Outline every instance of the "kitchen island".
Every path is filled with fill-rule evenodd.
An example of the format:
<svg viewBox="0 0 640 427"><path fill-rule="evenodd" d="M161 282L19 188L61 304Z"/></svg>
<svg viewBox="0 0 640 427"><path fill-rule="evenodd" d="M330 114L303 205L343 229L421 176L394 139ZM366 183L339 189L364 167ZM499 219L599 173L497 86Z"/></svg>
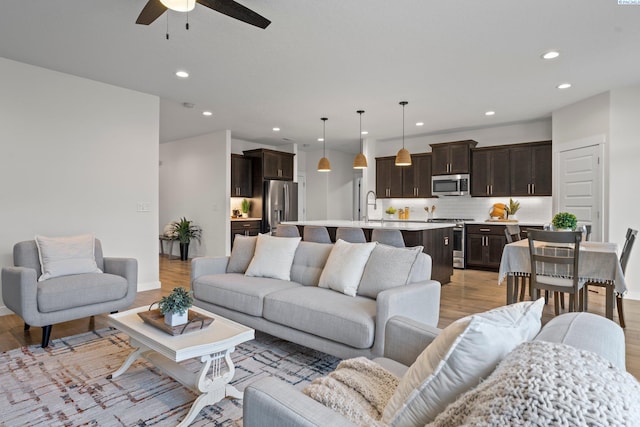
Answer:
<svg viewBox="0 0 640 427"><path fill-rule="evenodd" d="M436 280L443 284L449 283L453 272L453 223L430 223L425 221L399 220L378 220L360 221L338 220L316 220L311 221L284 222L283 224L297 225L300 230L300 235L304 236L304 226L326 226L331 238L335 242L336 228L341 227L354 227L363 229L367 241L371 241L371 230L376 229L392 229L401 230L406 246L423 246L423 251L432 257L432 279Z"/></svg>

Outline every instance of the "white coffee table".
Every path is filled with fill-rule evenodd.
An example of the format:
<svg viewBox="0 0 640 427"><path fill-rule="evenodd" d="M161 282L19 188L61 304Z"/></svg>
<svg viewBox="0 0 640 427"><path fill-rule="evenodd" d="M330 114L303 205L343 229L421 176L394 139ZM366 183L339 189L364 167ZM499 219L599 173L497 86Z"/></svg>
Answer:
<svg viewBox="0 0 640 427"><path fill-rule="evenodd" d="M126 311L109 315L109 324L130 336L130 345L135 348L117 371L107 377L109 379L116 378L125 372L137 358L142 357L185 386L200 394L193 404L187 416L180 422L179 427L188 426L205 406L212 405L227 397L242 399L244 395L229 383L234 375L235 369L230 355L238 344L254 339L254 330L250 328L194 306L191 310L215 319L213 323L204 329L173 336L143 321L137 313L149 309L145 306ZM199 373L192 373L177 363L192 358L199 358L203 364ZM211 370L211 376L207 375Z"/></svg>

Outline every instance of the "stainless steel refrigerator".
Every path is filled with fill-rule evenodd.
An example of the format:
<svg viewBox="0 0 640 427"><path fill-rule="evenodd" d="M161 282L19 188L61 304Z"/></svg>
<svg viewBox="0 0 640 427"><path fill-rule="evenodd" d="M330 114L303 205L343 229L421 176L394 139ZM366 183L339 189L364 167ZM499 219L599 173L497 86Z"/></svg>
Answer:
<svg viewBox="0 0 640 427"><path fill-rule="evenodd" d="M265 233L273 232L274 234L279 223L286 221L298 221L298 184L290 181L271 180L264 182L264 188L262 204L263 211L262 214L262 232Z"/></svg>

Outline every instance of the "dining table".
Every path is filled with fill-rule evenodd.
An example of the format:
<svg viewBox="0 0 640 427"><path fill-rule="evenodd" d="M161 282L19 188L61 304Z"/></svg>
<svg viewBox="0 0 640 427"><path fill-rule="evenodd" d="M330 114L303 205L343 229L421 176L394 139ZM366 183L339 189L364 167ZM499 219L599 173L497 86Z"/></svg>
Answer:
<svg viewBox="0 0 640 427"><path fill-rule="evenodd" d="M579 280L584 283L594 283L605 287L607 291L605 307L607 318L613 319L614 292L621 297L627 292L627 288L623 272L618 257L618 244L609 242L599 242L585 241L580 244L579 251ZM531 262L528 239L524 239L506 245L503 251L499 270L498 283L501 284L507 279L507 305L516 302L517 296L516 287L518 278L526 279L530 277L531 271ZM535 250L551 251L555 252L562 251L567 255L574 250L560 245L553 245L535 241ZM562 276L564 272L549 272L549 275Z"/></svg>

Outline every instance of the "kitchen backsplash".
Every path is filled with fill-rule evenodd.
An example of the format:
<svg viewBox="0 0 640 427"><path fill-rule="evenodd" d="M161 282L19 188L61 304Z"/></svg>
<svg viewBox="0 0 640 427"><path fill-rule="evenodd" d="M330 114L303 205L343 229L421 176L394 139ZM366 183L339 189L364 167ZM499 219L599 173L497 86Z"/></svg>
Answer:
<svg viewBox="0 0 640 427"><path fill-rule="evenodd" d="M493 204L498 202L509 203L509 197L491 198L469 197L464 196L460 197L446 197L427 199L377 199L377 209L374 210L373 206L369 206L369 218L380 218L388 207L393 207L397 209L409 207L410 213L409 219L416 219L420 220L427 219L428 215L423 207L437 206L433 218L471 218L477 221L483 221L489 218L489 211ZM520 208L516 214L519 221L526 222L546 223L551 221L552 214L552 197L515 197L514 200L520 202ZM397 212L394 217L398 218Z"/></svg>

